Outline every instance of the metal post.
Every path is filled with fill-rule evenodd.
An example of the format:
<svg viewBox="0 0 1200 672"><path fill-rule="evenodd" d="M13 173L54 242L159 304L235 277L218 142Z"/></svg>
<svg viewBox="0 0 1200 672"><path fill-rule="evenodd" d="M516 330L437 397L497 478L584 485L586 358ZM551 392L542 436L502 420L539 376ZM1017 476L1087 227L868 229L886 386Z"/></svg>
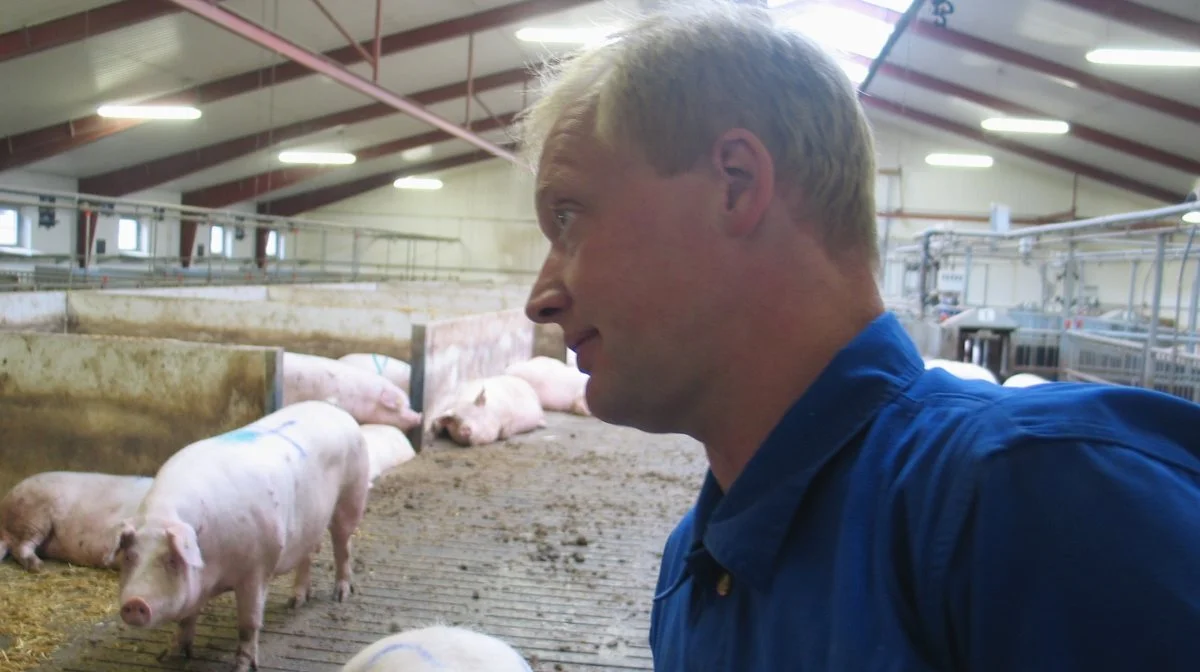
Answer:
<svg viewBox="0 0 1200 672"><path fill-rule="evenodd" d="M473 32L468 35L468 50L467 69L466 86L467 90L465 104L465 111L464 126L470 129L471 119L471 105L474 94L474 77L473 73L474 51L474 34Z"/></svg>
<svg viewBox="0 0 1200 672"><path fill-rule="evenodd" d="M964 271L964 282L962 294L962 305L964 308L970 305L969 298L969 291L972 268L972 248L968 247L965 254Z"/></svg>
<svg viewBox="0 0 1200 672"><path fill-rule="evenodd" d="M921 260L919 270L918 285L919 307L919 315L923 320L926 316L927 282L928 274L928 270L931 263L931 256L930 251L932 232L925 232L922 237L921 248Z"/></svg>
<svg viewBox="0 0 1200 672"><path fill-rule="evenodd" d="M322 273L326 272L327 250L327 230L321 230L320 265L320 269Z"/></svg>
<svg viewBox="0 0 1200 672"><path fill-rule="evenodd" d="M1195 339L1197 335L1197 318L1198 306L1200 306L1200 260L1197 260L1196 269L1196 273L1191 290L1191 296L1189 308L1189 329L1192 339L1189 343L1188 347L1189 353L1195 354L1196 348ZM1200 401L1200 397L1196 400Z"/></svg>
<svg viewBox="0 0 1200 672"><path fill-rule="evenodd" d="M1142 387L1149 389L1153 389L1155 369L1155 361L1153 355L1153 349L1157 345L1156 340L1158 331L1164 269L1165 263L1165 247L1167 234L1161 233L1156 238L1156 250L1153 294L1149 330L1143 351L1144 361L1142 380Z"/></svg>
<svg viewBox="0 0 1200 672"><path fill-rule="evenodd" d="M1134 310L1138 272L1139 270L1140 261L1135 259L1132 263L1129 291L1127 306L1127 321L1134 322Z"/></svg>
<svg viewBox="0 0 1200 672"><path fill-rule="evenodd" d="M376 0L375 30L373 44L373 57L372 61L373 69L373 82L378 83L381 55L381 30L382 8L382 0Z"/></svg>
<svg viewBox="0 0 1200 672"><path fill-rule="evenodd" d="M989 287L990 266L986 265L984 266L983 295L981 305L988 305Z"/></svg>
<svg viewBox="0 0 1200 672"><path fill-rule="evenodd" d="M1197 324L1196 326L1198 304L1200 304L1200 259L1196 266L1196 274L1193 281L1189 311L1189 329L1191 337L1188 346L1188 353L1195 355L1196 347ZM1196 380L1193 386L1191 401L1200 402L1200 380ZM1195 376L1195 360L1189 357L1187 369L1189 377Z"/></svg>
<svg viewBox="0 0 1200 672"><path fill-rule="evenodd" d="M1070 320L1072 303L1074 296L1074 275L1076 242L1073 240L1068 243L1067 257L1064 267L1062 320L1061 331L1065 333Z"/></svg>

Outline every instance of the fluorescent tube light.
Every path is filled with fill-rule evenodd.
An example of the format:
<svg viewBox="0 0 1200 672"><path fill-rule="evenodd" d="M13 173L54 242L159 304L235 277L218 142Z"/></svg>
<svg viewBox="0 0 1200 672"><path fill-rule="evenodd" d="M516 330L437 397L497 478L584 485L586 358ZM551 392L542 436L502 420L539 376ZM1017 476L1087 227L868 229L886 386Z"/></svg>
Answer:
<svg viewBox="0 0 1200 672"><path fill-rule="evenodd" d="M556 27L525 27L516 31L515 35L518 40L529 42L589 45L605 42L611 34L617 32L617 28L600 26L591 26L578 28Z"/></svg>
<svg viewBox="0 0 1200 672"><path fill-rule="evenodd" d="M935 166L954 167L981 168L991 167L994 162L993 157L986 155L960 154L941 153L931 153L925 157L925 163Z"/></svg>
<svg viewBox="0 0 1200 672"><path fill-rule="evenodd" d="M356 156L350 153L338 152L294 151L283 151L278 156L279 160L284 163L330 165L348 165L356 162Z"/></svg>
<svg viewBox="0 0 1200 672"><path fill-rule="evenodd" d="M201 117L201 111L195 107L185 106L155 105L102 105L96 111L99 116L109 118L173 120L192 120Z"/></svg>
<svg viewBox="0 0 1200 672"><path fill-rule="evenodd" d="M876 58L894 30L894 26L884 21L847 9L830 5L808 5L783 20L784 25L805 35L832 51L848 52L869 58Z"/></svg>
<svg viewBox="0 0 1200 672"><path fill-rule="evenodd" d="M1068 122L1056 120L999 117L986 119L981 122L982 128L991 131L1025 133L1058 134L1066 134L1070 128Z"/></svg>
<svg viewBox="0 0 1200 672"><path fill-rule="evenodd" d="M401 152L401 158L409 163L426 159L433 155L433 145L424 145L419 147L408 149Z"/></svg>
<svg viewBox="0 0 1200 672"><path fill-rule="evenodd" d="M851 82L857 85L862 83L866 78L869 73L869 69L865 66L859 63L849 61L842 59L838 59L838 63L849 78Z"/></svg>
<svg viewBox="0 0 1200 672"><path fill-rule="evenodd" d="M1140 49L1126 49L1106 48L1092 50L1086 54L1086 58L1089 62L1106 65L1120 65L1162 67L1200 67L1200 51Z"/></svg>
<svg viewBox="0 0 1200 672"><path fill-rule="evenodd" d="M401 189L432 190L442 189L443 185L443 181L432 178L404 177L397 179L394 183L394 187Z"/></svg>
<svg viewBox="0 0 1200 672"><path fill-rule="evenodd" d="M1200 224L1200 211L1195 210L1185 213L1182 218L1182 221L1191 224Z"/></svg>

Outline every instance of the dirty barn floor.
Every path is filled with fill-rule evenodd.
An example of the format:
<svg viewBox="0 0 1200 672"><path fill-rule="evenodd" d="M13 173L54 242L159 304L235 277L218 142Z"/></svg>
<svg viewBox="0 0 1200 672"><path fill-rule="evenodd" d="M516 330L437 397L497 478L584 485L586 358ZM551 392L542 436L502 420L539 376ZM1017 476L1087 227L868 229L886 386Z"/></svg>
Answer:
<svg viewBox="0 0 1200 672"><path fill-rule="evenodd" d="M354 548L357 592L344 605L331 601L332 569L327 543L313 574L316 597L296 614L286 608L290 575L273 582L260 644L260 670L333 671L364 646L393 631L438 622L462 624L499 636L518 648L536 671L651 670L646 634L662 544L674 523L692 502L703 474L702 452L692 440L676 436L654 436L563 414L549 414L549 427L497 444L463 450L441 441L377 482ZM231 595L213 602L202 619L193 661L155 661L155 654L165 646L172 630L135 631L111 619L80 635L41 669L50 672L93 672L152 669L227 670L236 644Z"/></svg>

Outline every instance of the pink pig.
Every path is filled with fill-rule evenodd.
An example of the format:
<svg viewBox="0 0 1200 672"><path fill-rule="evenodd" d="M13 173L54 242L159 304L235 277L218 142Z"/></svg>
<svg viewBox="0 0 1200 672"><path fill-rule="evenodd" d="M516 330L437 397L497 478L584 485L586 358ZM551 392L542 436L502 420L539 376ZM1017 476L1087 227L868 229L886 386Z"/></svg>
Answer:
<svg viewBox="0 0 1200 672"><path fill-rule="evenodd" d="M457 443L464 446L482 445L547 426L545 414L534 388L523 379L508 374L462 382L435 405L437 411L428 415L433 418L429 430L434 437L444 431Z"/></svg>
<svg viewBox="0 0 1200 672"><path fill-rule="evenodd" d="M134 517L122 525L116 550L121 569L119 603L123 622L135 627L152 628L169 621L180 624L174 648L189 658L200 612L210 599L232 589L236 599L239 642L234 672L257 668L258 639L270 579L295 570L293 606L298 608L309 598L311 563L327 529L332 539L336 575L335 600L344 601L351 593L350 539L366 509L370 462L362 431L352 415L326 402L307 401L288 406L240 429L187 445L164 463ZM172 652L170 648L159 654L160 662Z"/></svg>
<svg viewBox="0 0 1200 672"><path fill-rule="evenodd" d="M153 482L152 478L87 472L56 471L37 474L21 481L0 502L0 561L9 551L28 572L39 572L43 564L37 553L48 559L94 568L111 568L111 557L115 543L111 532L120 522L134 513Z"/></svg>
<svg viewBox="0 0 1200 672"><path fill-rule="evenodd" d="M591 415L586 402L585 393L589 376L576 368L554 358L543 356L539 356L510 365L504 373L524 379L533 386L536 391L542 406L545 410L567 412L585 416Z"/></svg>
<svg viewBox="0 0 1200 672"><path fill-rule="evenodd" d="M283 405L287 406L302 401L331 400L346 410L361 424L384 424L398 427L405 432L421 425L421 415L412 410L407 393L382 376L330 358L290 352L285 352L283 359Z"/></svg>
<svg viewBox="0 0 1200 672"><path fill-rule="evenodd" d="M411 365L403 360L377 353L352 353L340 357L337 361L371 372L381 375L406 392L410 390Z"/></svg>

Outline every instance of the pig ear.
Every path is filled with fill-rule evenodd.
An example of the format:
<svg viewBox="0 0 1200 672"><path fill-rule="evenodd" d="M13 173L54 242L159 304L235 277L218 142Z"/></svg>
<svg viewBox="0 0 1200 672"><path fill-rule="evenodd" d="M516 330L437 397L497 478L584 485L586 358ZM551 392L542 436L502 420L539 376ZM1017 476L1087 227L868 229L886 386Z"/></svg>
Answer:
<svg viewBox="0 0 1200 672"><path fill-rule="evenodd" d="M473 403L477 406L484 406L486 403L486 388L482 388Z"/></svg>
<svg viewBox="0 0 1200 672"><path fill-rule="evenodd" d="M195 568L202 568L204 564L201 556L195 531L190 525L178 523L168 527L166 532L170 550L175 558Z"/></svg>
<svg viewBox="0 0 1200 672"><path fill-rule="evenodd" d="M398 409L399 396L396 392L396 390L385 388L381 391L380 398L380 402L386 409Z"/></svg>
<svg viewBox="0 0 1200 672"><path fill-rule="evenodd" d="M115 562L118 554L128 549L132 544L134 540L136 531L132 524L127 520L116 526L113 531L115 539L113 545L103 559L103 565L111 567Z"/></svg>

